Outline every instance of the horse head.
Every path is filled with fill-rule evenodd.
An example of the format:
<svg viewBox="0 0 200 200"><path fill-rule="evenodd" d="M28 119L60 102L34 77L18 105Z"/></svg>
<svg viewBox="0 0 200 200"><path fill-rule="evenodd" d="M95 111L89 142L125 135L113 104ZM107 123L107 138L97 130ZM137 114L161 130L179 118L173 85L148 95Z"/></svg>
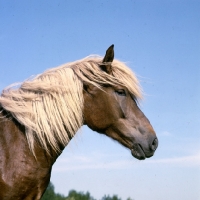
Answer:
<svg viewBox="0 0 200 200"><path fill-rule="evenodd" d="M83 113L84 119L84 124L88 125L92 130L102 133L112 138L131 150L132 155L136 158L140 160L151 157L154 153L157 148L158 144L158 140L156 136L155 132L149 121L140 109L137 104L136 98L134 96L127 88L126 85L116 85L102 84L102 88L100 88L88 83L84 85L84 90L83 94L84 98L84 109ZM104 58L103 59L102 64L99 65L100 69L111 76L112 76L112 63L114 59L114 49L113 51L114 44L108 48L108 49Z"/></svg>

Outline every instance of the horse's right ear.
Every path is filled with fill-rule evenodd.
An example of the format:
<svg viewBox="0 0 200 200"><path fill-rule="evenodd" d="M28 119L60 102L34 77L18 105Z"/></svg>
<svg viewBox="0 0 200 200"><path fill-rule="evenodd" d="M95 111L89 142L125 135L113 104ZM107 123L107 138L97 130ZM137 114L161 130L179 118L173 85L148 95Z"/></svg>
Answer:
<svg viewBox="0 0 200 200"><path fill-rule="evenodd" d="M102 60L103 64L104 65L100 65L100 68L107 73L110 74L112 73L112 68L111 64L114 59L114 45L112 45L107 49L106 54L104 57L103 62Z"/></svg>

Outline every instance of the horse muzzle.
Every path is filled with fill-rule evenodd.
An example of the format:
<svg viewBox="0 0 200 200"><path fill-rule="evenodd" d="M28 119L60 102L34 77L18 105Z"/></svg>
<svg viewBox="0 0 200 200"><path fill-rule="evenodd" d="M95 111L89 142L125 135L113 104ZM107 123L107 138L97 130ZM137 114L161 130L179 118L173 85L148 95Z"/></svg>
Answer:
<svg viewBox="0 0 200 200"><path fill-rule="evenodd" d="M158 141L157 137L153 137L151 141L148 145L143 142L137 143L135 143L131 149L131 152L134 157L140 160L145 160L143 159L148 158L154 155L154 153L158 146Z"/></svg>

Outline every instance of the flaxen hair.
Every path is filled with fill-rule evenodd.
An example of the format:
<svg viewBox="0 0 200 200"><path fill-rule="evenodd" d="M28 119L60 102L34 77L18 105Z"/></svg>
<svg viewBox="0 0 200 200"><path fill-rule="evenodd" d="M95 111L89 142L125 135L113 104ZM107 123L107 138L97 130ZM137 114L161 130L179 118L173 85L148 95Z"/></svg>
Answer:
<svg viewBox="0 0 200 200"><path fill-rule="evenodd" d="M56 151L59 152L60 148L59 143L65 146L83 124L84 119L83 112L84 101L83 100L83 83L92 84L97 87L102 88L103 85L120 85L125 86L128 90L136 99L141 98L141 91L138 80L133 72L123 63L117 60L112 61L112 76L101 70L100 65L104 64L101 57L91 56L78 61L65 64L55 68L50 69L41 74L40 74L35 77L25 81L23 83L10 86L4 89L0 97L0 105L6 110L20 123L25 126L26 136L31 150L34 152L34 142L36 137L44 149L48 152L48 144Z"/></svg>

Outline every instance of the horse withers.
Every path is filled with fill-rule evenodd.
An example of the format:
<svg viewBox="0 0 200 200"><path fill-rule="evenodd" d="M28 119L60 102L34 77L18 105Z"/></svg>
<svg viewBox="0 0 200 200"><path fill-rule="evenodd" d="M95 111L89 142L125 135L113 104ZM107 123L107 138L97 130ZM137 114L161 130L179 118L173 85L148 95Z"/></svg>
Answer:
<svg viewBox="0 0 200 200"><path fill-rule="evenodd" d="M0 200L6 200L13 199L17 200L26 199L40 199L46 188L50 180L52 166L65 147L82 125L86 125L95 131L106 135L114 139L129 149L134 157L140 160L151 157L154 153L158 145L158 141L155 133L149 121L138 107L137 102L142 96L138 80L133 72L123 63L114 59L114 44L108 48L104 58L92 56L51 69L31 79L25 81L19 85L11 86L3 90L0 99Z"/></svg>

